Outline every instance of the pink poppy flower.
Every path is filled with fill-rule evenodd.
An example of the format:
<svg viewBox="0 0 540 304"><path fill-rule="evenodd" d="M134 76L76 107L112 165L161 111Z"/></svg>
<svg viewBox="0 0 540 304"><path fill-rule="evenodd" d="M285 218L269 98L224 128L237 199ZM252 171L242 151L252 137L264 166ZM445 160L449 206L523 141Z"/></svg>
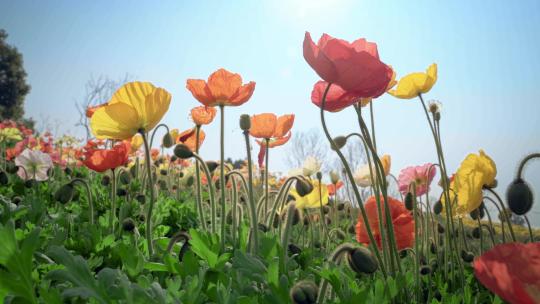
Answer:
<svg viewBox="0 0 540 304"><path fill-rule="evenodd" d="M416 182L416 195L420 196L426 193L436 173L436 169L431 163L427 163L421 166L412 166L402 169L400 173L398 179L399 189L404 195L409 191L409 187L411 183Z"/></svg>

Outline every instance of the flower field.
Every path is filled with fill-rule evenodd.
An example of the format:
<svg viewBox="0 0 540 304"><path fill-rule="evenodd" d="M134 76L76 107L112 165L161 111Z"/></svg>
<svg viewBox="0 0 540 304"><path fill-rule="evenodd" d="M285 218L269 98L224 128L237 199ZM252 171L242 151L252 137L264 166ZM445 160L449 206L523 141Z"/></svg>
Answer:
<svg viewBox="0 0 540 304"><path fill-rule="evenodd" d="M319 80L312 85L310 106L318 107L320 127L324 133L325 143L340 160L340 169L322 173L321 164L327 160L308 156L301 167L282 175L273 170L270 161L274 150L290 144L295 131L295 119L303 113L248 113L235 118L227 110L255 102L256 82L223 68L185 80L185 88L191 95L190 127L182 131L161 121L171 105L172 93L147 81L127 81L117 89L106 103L85 108L92 137L89 141L34 130L15 120L0 122L0 299L5 303L466 303L540 303L540 232L530 225L528 216L534 204L533 187L523 175L540 153L524 155L509 186L497 183L497 165L487 150L471 151L456 168L447 167L444 139L445 115L439 102L427 100L438 79L437 63L430 64L422 71L395 71L379 54L377 44L362 38L350 42L324 34L314 41L308 31L296 47ZM393 169L391 156L378 152L374 103L384 94L410 102L417 110L415 119L425 121L425 132L431 136L436 153L423 163ZM237 121L242 133L245 155L241 162L228 162L225 119ZM335 134L326 122L327 115L339 115L345 110L355 112L351 134ZM366 155L366 162L353 168L343 151L354 142L360 142L358 154ZM204 159L200 154L207 140L219 139L219 159ZM220 133L205 137L210 124L218 125ZM515 225L513 217L523 218L524 225Z"/></svg>

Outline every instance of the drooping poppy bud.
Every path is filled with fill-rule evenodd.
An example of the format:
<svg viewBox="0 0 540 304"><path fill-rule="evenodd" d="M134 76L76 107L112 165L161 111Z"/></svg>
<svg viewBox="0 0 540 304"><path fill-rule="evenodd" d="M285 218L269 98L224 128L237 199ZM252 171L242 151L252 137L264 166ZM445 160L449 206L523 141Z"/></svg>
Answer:
<svg viewBox="0 0 540 304"><path fill-rule="evenodd" d="M240 127L243 131L249 131L249 130L251 127L251 119L250 115L246 114L242 114L240 117L239 123Z"/></svg>
<svg viewBox="0 0 540 304"><path fill-rule="evenodd" d="M71 168L67 167L64 169L64 173L69 176L73 173L73 170Z"/></svg>
<svg viewBox="0 0 540 304"><path fill-rule="evenodd" d="M290 290L290 295L291 301L295 304L315 304L317 300L318 288L312 281L307 281L306 280L297 282Z"/></svg>
<svg viewBox="0 0 540 304"><path fill-rule="evenodd" d="M131 178L128 172L124 171L122 171L119 177L120 183L124 184L125 185L129 184L131 182Z"/></svg>
<svg viewBox="0 0 540 304"><path fill-rule="evenodd" d="M533 195L531 190L529 186L525 181L520 178L518 178L512 182L508 188L506 195L508 206L510 210L514 213L518 215L523 215L530 211L532 207L533 203Z"/></svg>
<svg viewBox="0 0 540 304"><path fill-rule="evenodd" d="M135 230L136 226L136 225L133 219L131 218L127 218L122 221L122 227L123 231L128 232L132 232Z"/></svg>
<svg viewBox="0 0 540 304"><path fill-rule="evenodd" d="M9 183L9 179L7 173L3 171L0 171L0 185L3 185L4 186L8 184Z"/></svg>
<svg viewBox="0 0 540 304"><path fill-rule="evenodd" d="M297 180L295 187L298 194L299 195L302 197L307 195L312 192L314 188L312 184L307 181L303 179Z"/></svg>
<svg viewBox="0 0 540 304"><path fill-rule="evenodd" d="M211 174L212 173L213 173L219 165L217 162L213 161L205 161L206 165L208 168Z"/></svg>
<svg viewBox="0 0 540 304"><path fill-rule="evenodd" d="M463 261L467 263L471 263L474 259L474 255L473 253L469 251L461 250L461 257Z"/></svg>
<svg viewBox="0 0 540 304"><path fill-rule="evenodd" d="M177 144L175 148L174 149L174 155L181 159L187 159L193 157L194 154L193 153L189 148L189 147L184 144Z"/></svg>
<svg viewBox="0 0 540 304"><path fill-rule="evenodd" d="M117 196L118 196L122 197L127 195L127 193L126 189L122 188L118 188L116 192Z"/></svg>
<svg viewBox="0 0 540 304"><path fill-rule="evenodd" d="M470 217L475 220L484 218L485 213L483 201L480 206L476 209L471 212L470 213Z"/></svg>
<svg viewBox="0 0 540 304"><path fill-rule="evenodd" d="M139 194L135 196L135 198L140 204L144 204L146 200L145 195L141 194Z"/></svg>
<svg viewBox="0 0 540 304"><path fill-rule="evenodd" d="M477 239L479 239L481 234L481 229L479 227L475 227L472 231L472 236Z"/></svg>
<svg viewBox="0 0 540 304"><path fill-rule="evenodd" d="M330 177L332 184L337 184L340 180L339 174L336 173L338 172L332 171L330 173Z"/></svg>
<svg viewBox="0 0 540 304"><path fill-rule="evenodd" d="M110 176L106 175L104 175L101 180L101 185L106 186L108 186L109 185L111 180Z"/></svg>
<svg viewBox="0 0 540 304"><path fill-rule="evenodd" d="M424 266L421 266L419 270L421 275L427 275L431 273L432 271L431 267L427 265L422 265Z"/></svg>
<svg viewBox="0 0 540 304"><path fill-rule="evenodd" d="M348 255L348 262L351 269L358 273L362 273L369 274L374 273L378 269L378 265L377 261L369 249L364 247L358 247L351 251Z"/></svg>
<svg viewBox="0 0 540 304"><path fill-rule="evenodd" d="M174 140L171 134L169 132L165 134L162 140L162 143L163 147L168 148L172 147L174 144Z"/></svg>
<svg viewBox="0 0 540 304"><path fill-rule="evenodd" d="M289 255L293 255L297 254L297 255L301 253L302 252L301 248L296 245L292 243L289 243L288 246L288 251Z"/></svg>
<svg viewBox="0 0 540 304"><path fill-rule="evenodd" d="M17 196L16 196L12 198L11 202L16 205L19 205L20 204L22 200L21 197Z"/></svg>
<svg viewBox="0 0 540 304"><path fill-rule="evenodd" d="M345 146L347 142L347 138L344 136L338 136L333 139L333 143L334 143L331 147L331 149L335 151L336 149L339 150Z"/></svg>
<svg viewBox="0 0 540 304"><path fill-rule="evenodd" d="M405 205L406 209L412 211L414 208L414 201L413 196L411 192L407 192L406 196L405 197Z"/></svg>
<svg viewBox="0 0 540 304"><path fill-rule="evenodd" d="M443 206L441 201L439 200L434 204L433 209L434 214L438 215L439 214L443 211L442 210Z"/></svg>
<svg viewBox="0 0 540 304"><path fill-rule="evenodd" d="M62 204L66 204L70 202L73 198L74 192L74 188L72 184L73 183L67 183L61 187L55 192L54 199L58 202Z"/></svg>
<svg viewBox="0 0 540 304"><path fill-rule="evenodd" d="M35 180L31 179L27 180L26 180L24 184L26 188L32 188L37 182Z"/></svg>
<svg viewBox="0 0 540 304"><path fill-rule="evenodd" d="M437 229L439 234L443 234L445 231L445 229L443 225L439 223L438 222Z"/></svg>

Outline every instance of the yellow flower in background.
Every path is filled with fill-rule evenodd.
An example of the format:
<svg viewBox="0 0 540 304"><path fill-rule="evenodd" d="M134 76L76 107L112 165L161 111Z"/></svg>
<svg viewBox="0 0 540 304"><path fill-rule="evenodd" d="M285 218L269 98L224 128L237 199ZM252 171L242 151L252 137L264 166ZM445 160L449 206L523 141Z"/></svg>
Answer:
<svg viewBox="0 0 540 304"><path fill-rule="evenodd" d="M372 185L373 181L371 180L371 176L370 169L368 164L360 167L355 171L354 176L354 180L356 184L362 187L367 187ZM391 164L391 159L390 155L383 155L380 159L383 169L385 176L387 176L390 174ZM371 171L375 178L376 174L376 168L373 163Z"/></svg>
<svg viewBox="0 0 540 304"><path fill-rule="evenodd" d="M133 136L130 141L130 153L132 154L139 150L143 143L143 139L141 135L139 134L137 134Z"/></svg>
<svg viewBox="0 0 540 304"><path fill-rule="evenodd" d="M426 72L420 72L412 73L403 77L399 80L395 89L387 91L388 93L398 98L403 99L409 99L417 97L420 94L429 92L437 80L437 66L434 62L434 64L430 65Z"/></svg>
<svg viewBox="0 0 540 304"><path fill-rule="evenodd" d="M308 194L303 197L298 194L296 190L291 190L290 193L295 199L296 203L296 209L302 209L319 208L322 201L323 206L328 204L329 197L328 188L325 184L317 182L313 182L313 190Z"/></svg>
<svg viewBox="0 0 540 304"><path fill-rule="evenodd" d="M483 195L483 186L491 186L495 183L495 179L497 172L496 166L492 159L481 149L478 154L470 154L464 159L456 173L450 187L454 191L450 191L450 198L453 202L457 194L457 204L454 206L455 214L459 216L466 215L479 207L482 201Z"/></svg>
<svg viewBox="0 0 540 304"><path fill-rule="evenodd" d="M90 123L92 131L97 139L115 139L122 140L129 139L141 130L148 132L154 128L159 122L167 111L169 107L171 96L165 89L157 88L149 82L132 82L124 85L116 91L106 106L101 107L92 115Z"/></svg>
<svg viewBox="0 0 540 304"><path fill-rule="evenodd" d="M0 142L13 141L18 141L22 140L22 135L18 128L4 128L0 130Z"/></svg>

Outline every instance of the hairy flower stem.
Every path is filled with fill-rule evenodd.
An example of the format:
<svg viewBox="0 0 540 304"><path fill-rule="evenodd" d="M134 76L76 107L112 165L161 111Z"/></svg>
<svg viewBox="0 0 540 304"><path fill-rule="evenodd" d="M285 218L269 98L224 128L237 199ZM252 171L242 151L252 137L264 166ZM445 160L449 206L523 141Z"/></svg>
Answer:
<svg viewBox="0 0 540 304"><path fill-rule="evenodd" d="M362 219L365 225L368 236L370 240L370 246L375 254L376 257L379 264L384 277L386 278L387 274L385 265L383 263L379 249L373 235L365 209L363 205L362 200L360 193L358 189L354 183L354 179L353 174L344 156L338 148L335 145L326 125L324 114L324 110L326 102L326 97L330 88L330 87L333 84L329 83L326 88L322 100L322 104L320 108L320 114L321 122L325 135L333 148L336 152L342 163L349 181L354 185L352 187L361 212Z"/></svg>
<svg viewBox="0 0 540 304"><path fill-rule="evenodd" d="M111 181L111 213L109 219L109 228L111 232L111 234L114 234L114 222L116 215L116 195L117 181L116 176L115 169L111 169L111 176L112 174Z"/></svg>
<svg viewBox="0 0 540 304"><path fill-rule="evenodd" d="M89 207L89 219L90 225L94 225L94 208L91 190L87 182L87 181L84 180L80 178L75 178L70 181L73 184L79 183L84 186L86 190Z"/></svg>
<svg viewBox="0 0 540 304"><path fill-rule="evenodd" d="M281 202L284 196L284 194L288 194L288 189L290 189L290 183L291 185L294 180L299 181L298 177L294 176L287 178L283 184L280 188L278 193L274 201L270 215L267 220L267 225L268 227L272 227L272 222L277 211L278 206Z"/></svg>
<svg viewBox="0 0 540 304"><path fill-rule="evenodd" d="M232 187L231 191L232 193L231 197L232 199L231 203L232 209L232 225L231 230L233 247L236 247L237 222L237 199L238 197L236 180L233 178L231 179Z"/></svg>
<svg viewBox="0 0 540 304"><path fill-rule="evenodd" d="M202 167L207 179L208 191L210 197L211 211L211 232L215 234L216 228L216 214L215 193L214 186L212 180L212 175L205 162L204 161L198 154L194 153L193 157L195 158L198 164L196 165Z"/></svg>
<svg viewBox="0 0 540 304"><path fill-rule="evenodd" d="M225 180L225 173L224 171L225 167L224 160L225 162L224 152L225 142L224 127L225 129L224 122L225 118L224 117L224 105L219 105L220 113L220 192L221 214L220 245L220 251L223 252L225 247L225 228L226 206L226 195L225 191L226 187Z"/></svg>
<svg viewBox="0 0 540 304"><path fill-rule="evenodd" d="M258 224L257 213L254 196L253 185L252 158L251 160L251 150L249 138L249 130L245 130L244 133L246 147L248 166L248 175L249 197L249 201L251 216L251 227L252 245L252 249L251 251L253 255L257 255L258 247Z"/></svg>
<svg viewBox="0 0 540 304"><path fill-rule="evenodd" d="M264 171L265 177L265 194L264 209L264 213L265 215L268 211L269 190L269 179L268 181L269 175L269 139L265 139L264 141L265 145L265 167Z"/></svg>
<svg viewBox="0 0 540 304"><path fill-rule="evenodd" d="M200 171L200 167L197 163L195 167L196 181L196 201L199 219L199 221L201 225L204 230L207 230L206 220L205 219L202 201L201 180ZM196 129L196 153L199 154L200 144L200 138L199 140L201 126L197 124Z"/></svg>
<svg viewBox="0 0 540 304"><path fill-rule="evenodd" d="M534 153L527 155L520 163L519 168L517 174L517 178L521 178L522 177L522 173L525 165L529 160L536 158L540 158L540 153Z"/></svg>
<svg viewBox="0 0 540 304"><path fill-rule="evenodd" d="M495 196L501 207L501 209L503 213L502 214L504 217L507 224L509 228L510 234L514 243L516 240L515 234L513 229L512 224L510 221L510 217L508 217L506 213L506 209L504 208L504 204L501 198L497 192L490 188L485 188L485 190L486 190ZM503 223L501 223L501 226L505 224Z"/></svg>
<svg viewBox="0 0 540 304"><path fill-rule="evenodd" d="M418 237L419 233L418 224L418 213L416 193L416 185L414 181L409 187L410 190L412 190L413 198L413 204L414 226L415 239L414 242L414 249L415 253L418 253L419 251L419 241ZM415 291L417 302L420 303L421 301L420 266L420 255L418 254L415 254L415 279L416 282Z"/></svg>
<svg viewBox="0 0 540 304"><path fill-rule="evenodd" d="M150 199L146 219L146 230L145 228L149 256L152 257L154 253L153 247L152 222L152 217L153 207L155 202L154 185L153 178L151 170L151 165L150 146L149 146L146 134L143 129L139 131L142 137L145 150L145 157L146 173L148 180L148 184Z"/></svg>
<svg viewBox="0 0 540 304"><path fill-rule="evenodd" d="M356 247L356 246L350 243L345 243L339 246L333 251L328 260L332 263L336 263L341 260L341 257L345 254L352 252ZM326 292L328 284L328 281L324 279L321 279L321 282L319 288L317 299L317 303L321 304L325 303ZM322 106L321 109L323 108Z"/></svg>
<svg viewBox="0 0 540 304"><path fill-rule="evenodd" d="M326 224L326 219L323 208L322 199L322 183L320 178L317 178L318 182L319 205L320 209L320 218L321 226L320 224L321 230L320 228L321 239L321 243L325 243L328 238L328 228Z"/></svg>
<svg viewBox="0 0 540 304"><path fill-rule="evenodd" d="M290 231L292 226L293 221L296 210L296 204L292 201L288 206L286 212L286 219L284 223L284 227L281 234L281 243L283 251L282 250L283 256L282 255L283 264L286 269L287 263L287 259L288 255L287 252L288 248Z"/></svg>

